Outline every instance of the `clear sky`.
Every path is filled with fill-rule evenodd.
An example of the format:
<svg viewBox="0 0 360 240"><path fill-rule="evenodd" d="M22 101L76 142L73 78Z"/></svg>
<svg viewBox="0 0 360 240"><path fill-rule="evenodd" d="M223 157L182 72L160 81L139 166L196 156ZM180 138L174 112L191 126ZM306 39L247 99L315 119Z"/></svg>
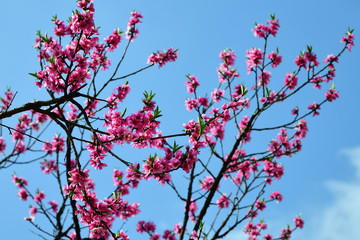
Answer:
<svg viewBox="0 0 360 240"><path fill-rule="evenodd" d="M262 48L262 41L254 38L251 30L255 22L264 23L273 12L280 21L280 29L276 38L272 38L269 49L278 47L284 61L273 74L273 80L282 82L284 74L295 69L294 58L310 44L321 62L329 54L338 52L342 47L339 41L349 27L355 28L355 46L351 53L346 52L337 66L335 82L341 98L323 107L318 117L308 119L309 133L303 144L303 150L292 158L283 160L286 175L273 186L284 194L284 202L269 206L266 217L270 229L276 234L300 212L305 221L305 228L295 233L292 239L322 239L326 240L345 239L357 239L360 234L358 223L360 216L360 151L359 98L360 80L356 73L359 61L360 2L356 0L314 0L293 1L289 0L229 1L174 1L152 1L140 0L136 1L96 0L95 5L96 25L101 27L100 31L104 37L116 28L126 29L127 22L133 9L141 12L144 17L139 29L140 33L137 40L131 45L126 63L121 70L123 75L145 66L147 58L152 52L172 47L179 49L179 60L160 69L153 68L130 79L132 91L131 98L140 106L139 98L144 90L154 90L157 94L156 99L164 114L163 127L169 134L180 131L183 123L194 117L185 110L184 103L186 96L185 75L189 73L198 76L203 93L212 91L216 87L217 77L216 69L220 62L218 56L221 49L232 48L237 56L236 66L241 76L239 81L244 82L250 78L246 73L245 55L247 49L253 47ZM44 96L33 83L33 78L27 74L39 69L33 45L36 31L52 32L53 24L49 21L56 13L60 19L66 20L75 8L75 0L37 0L33 1L18 0L14 1L1 1L0 6L0 22L2 26L0 72L0 93L4 92L7 86L18 92L15 106L34 99L40 99ZM11 175L14 171L32 181L34 189L44 183L44 176L36 177L41 173L36 164L32 168L23 166L0 171L0 210L1 214L0 223L1 239L40 239L29 231L32 227L21 219L28 214L28 204L18 200L16 187L11 183ZM177 223L166 211L161 211L162 207L183 209L183 203L175 205L169 200L166 206L143 205L145 220L155 219L160 228L168 226L168 222ZM315 95L314 89L297 98L293 105L305 104L312 100ZM172 199L171 192L163 188L155 188L161 198ZM231 239L243 239L242 228L232 234ZM267 121L275 123L278 115L268 115ZM121 51L109 56L117 59Z"/></svg>

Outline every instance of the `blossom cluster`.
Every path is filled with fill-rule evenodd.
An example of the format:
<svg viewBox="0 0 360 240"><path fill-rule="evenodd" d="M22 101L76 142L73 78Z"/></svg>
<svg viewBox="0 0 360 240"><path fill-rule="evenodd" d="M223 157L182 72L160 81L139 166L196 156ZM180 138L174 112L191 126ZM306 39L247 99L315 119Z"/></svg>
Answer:
<svg viewBox="0 0 360 240"><path fill-rule="evenodd" d="M116 50L123 39L121 30L116 29L100 43L98 29L94 21L95 8L91 0L80 0L76 2L80 10L75 11L67 23L54 17L54 37L39 33L34 46L38 51L41 70L32 74L36 79L35 84L40 88L45 88L52 98L46 108L34 107L30 114L22 113L12 131L12 139L15 143L13 155L23 153L33 145L24 145L25 137L36 131L50 118L65 130L65 138L57 133L51 141L44 141L41 150L45 155L40 162L41 172L56 177L64 202L60 207L54 199L44 204L45 192L38 190L33 196L27 188L28 182L24 178L13 175L13 181L20 190L17 196L25 202L30 198L35 202L30 207L30 216L26 220L34 221L34 216L40 213L51 219L53 213L61 213L70 205L76 220L90 229L89 237L96 239L117 239L128 240L129 236L121 229L117 234L111 231L117 217L124 221L141 213L139 202L130 203L124 198L143 181L153 179L162 185L169 184L185 203L185 225L176 224L174 228L165 230L162 235L157 232L155 223L151 221L138 221L135 228L138 233L148 235L150 240L174 240L186 233L191 239L208 238L203 232L206 209L214 207L224 215L234 216L234 210L245 215L234 221L234 227L247 220L244 232L251 240L257 240L267 228L267 224L262 220L256 224L257 217L273 201L281 202L283 197L277 190L264 198L265 188L284 175L284 166L279 159L283 157L290 157L302 149L302 139L306 137L308 128L305 117L319 115L320 106L327 101L332 102L340 96L334 85L327 91L323 102L309 104L302 115L298 107L294 108L291 113L294 120L269 130L279 130L276 136L258 152L249 152L246 147L254 138L254 132L266 130L257 128L257 119L276 102L283 101L309 85L318 91L335 76L335 67L340 55L329 54L324 61L325 67L321 69L317 55L309 45L295 60L296 70L285 74L284 81L279 90L273 89L270 67L274 69L282 63L282 57L277 49L267 55L267 50L254 47L246 51L247 74L254 73L254 85L247 88L248 82L239 82L240 75L235 67L236 57L234 50L226 49L219 52L220 66L216 69L220 84L208 95L199 95L200 81L195 75L186 75L185 85L191 97L186 99L185 106L189 112L197 113L197 120L191 119L185 123L181 134L164 136L160 129L161 112L154 99L155 93L145 91L140 109L130 113L123 109L123 104L131 90L129 82L117 84L105 99L100 95L107 85L138 72L120 78L115 77L123 58L119 62L113 75L98 89L95 78L100 70L107 70L111 63L107 54ZM95 191L95 183L90 174L89 165L99 171L111 164L110 155L126 166L126 170L115 169L112 174L115 189L111 196L99 199ZM124 160L116 154L117 146L129 145L139 149L150 148L157 153L144 157L142 163ZM147 58L147 66L137 72L157 64L159 68L177 59L178 51L168 47L167 51L156 51ZM260 38L266 42L271 35L275 37L279 29L279 20L272 16L266 24L256 24L253 30L255 37ZM183 197L172 181L172 172L181 169L189 178L189 189L187 197ZM127 25L126 36L129 45L139 34L138 25L143 17L139 12L133 11ZM294 230L304 226L304 220L298 215L294 220L295 227L281 229L279 239L289 239ZM6 112L10 106L14 96L10 89L1 100L0 112ZM350 30L341 40L349 51L354 44L354 36ZM70 239L77 239L80 229L75 223L64 235ZM234 135L234 144L230 149L224 146L227 140L225 132ZM176 136L186 137L184 146L169 143ZM0 136L0 152L5 154L6 142ZM199 154L209 149L209 159L206 163ZM303 82L298 74L305 70L309 77ZM85 151L88 155L84 165L81 157ZM271 234L264 234L266 240L274 239ZM259 190L257 197L249 192ZM228 192L229 184L236 190ZM65 163L59 163L64 154ZM74 131L79 128L80 138ZM54 159L44 159L55 154ZM193 184L196 178L201 184ZM89 84L87 92L82 89ZM69 39L67 46L62 43ZM66 175L66 185L62 180ZM73 228L78 231L69 233ZM243 207L239 205L248 201ZM83 99L81 104L77 98Z"/></svg>

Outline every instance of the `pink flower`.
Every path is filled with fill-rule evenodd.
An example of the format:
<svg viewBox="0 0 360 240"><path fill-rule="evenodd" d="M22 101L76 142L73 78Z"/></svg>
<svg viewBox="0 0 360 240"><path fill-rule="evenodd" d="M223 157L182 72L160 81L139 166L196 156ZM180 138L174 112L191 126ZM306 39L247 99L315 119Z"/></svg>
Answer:
<svg viewBox="0 0 360 240"><path fill-rule="evenodd" d="M281 192L276 191L272 193L271 193L269 197L271 198L269 199L275 199L278 201L276 202L281 202L283 198L283 196L279 193Z"/></svg>
<svg viewBox="0 0 360 240"><path fill-rule="evenodd" d="M354 46L354 34L352 34L353 30L349 30L346 34L346 36L345 36L341 39L341 43L342 42L346 43L349 51L351 51L351 46Z"/></svg>
<svg viewBox="0 0 360 240"><path fill-rule="evenodd" d="M14 184L15 183L18 189L19 188L23 188L28 185L28 181L24 178L22 177L18 177L14 174L12 178Z"/></svg>
<svg viewBox="0 0 360 240"><path fill-rule="evenodd" d="M319 115L321 113L317 112L320 110L320 105L314 102L315 103L310 104L307 108L313 112L313 116Z"/></svg>
<svg viewBox="0 0 360 240"><path fill-rule="evenodd" d="M274 68L278 66L282 61L282 56L279 56L277 52L275 53L276 52L271 52L271 53L267 55L267 59L268 57L271 61L271 66Z"/></svg>
<svg viewBox="0 0 360 240"><path fill-rule="evenodd" d="M4 142L2 135L0 138L0 154L3 153L6 147L6 145L5 140Z"/></svg>
<svg viewBox="0 0 360 240"><path fill-rule="evenodd" d="M58 166L55 164L55 160L51 160L49 161L45 160L41 162L41 171L46 174L50 174L51 172L56 171L58 170Z"/></svg>
<svg viewBox="0 0 360 240"><path fill-rule="evenodd" d="M300 228L301 230L303 228L304 224L304 223L303 219L299 216L297 217L295 217L294 220L295 226Z"/></svg>
<svg viewBox="0 0 360 240"><path fill-rule="evenodd" d="M332 54L329 55L328 54L324 61L324 63L329 63L328 66L328 68L333 69L334 69L334 65L333 64L334 62L338 63L338 57Z"/></svg>
<svg viewBox="0 0 360 240"><path fill-rule="evenodd" d="M139 32L137 28L136 29L136 24L137 24L141 23L140 18L143 18L143 16L138 12L134 10L135 11L131 12L132 17L130 19L127 26L126 34L126 38L132 41L138 36Z"/></svg>
<svg viewBox="0 0 360 240"><path fill-rule="evenodd" d="M218 208L222 209L223 208L228 208L229 206L229 200L227 195L225 194L224 194L219 198L218 197L217 202Z"/></svg>
<svg viewBox="0 0 360 240"><path fill-rule="evenodd" d="M265 240L272 240L272 235L268 234L265 234L264 237Z"/></svg>
<svg viewBox="0 0 360 240"><path fill-rule="evenodd" d="M296 64L298 68L305 67L303 68L307 68L307 59L304 57L306 56L300 55L298 56L297 56L295 60L295 64Z"/></svg>
<svg viewBox="0 0 360 240"><path fill-rule="evenodd" d="M108 51L111 52L115 50L118 46L120 42L122 39L121 34L122 32L120 30L116 29L114 29L113 34L105 38L104 41L107 42L108 46L109 46Z"/></svg>
<svg viewBox="0 0 360 240"><path fill-rule="evenodd" d="M5 98L2 98L1 96L0 100L2 104L0 107L0 113L3 110L7 110L9 107L12 101L13 95L13 91L8 90L8 91L5 92Z"/></svg>
<svg viewBox="0 0 360 240"><path fill-rule="evenodd" d="M287 87L289 87L290 90L293 90L297 85L298 78L297 76L293 74L287 73L284 80L286 88Z"/></svg>
<svg viewBox="0 0 360 240"><path fill-rule="evenodd" d="M271 72L264 70L259 77L259 81L260 80L257 85L259 86L257 87L264 86L266 87L270 81L271 73Z"/></svg>
<svg viewBox="0 0 360 240"><path fill-rule="evenodd" d="M325 93L325 96L328 101L331 102L339 97L339 92L334 89L329 89L328 92Z"/></svg>
<svg viewBox="0 0 360 240"><path fill-rule="evenodd" d="M262 53L260 49L253 48L249 50L247 50L246 58L248 59L246 60L247 66L247 73L249 74L254 66L255 67L256 67L261 64L261 63L263 59Z"/></svg>
<svg viewBox="0 0 360 240"><path fill-rule="evenodd" d="M226 49L226 50L221 51L219 55L219 58L223 60L227 65L233 66L235 63L236 56L235 55L234 51L230 49Z"/></svg>
<svg viewBox="0 0 360 240"><path fill-rule="evenodd" d="M16 153L24 153L26 150L26 145L23 144L23 141L17 141L15 145L15 149L14 149Z"/></svg>
<svg viewBox="0 0 360 240"><path fill-rule="evenodd" d="M26 201L28 199L28 195L26 190L25 189L21 189L18 193L19 198L24 201Z"/></svg>
<svg viewBox="0 0 360 240"><path fill-rule="evenodd" d="M309 63L309 66L312 62L313 64L313 66L318 66L319 64L318 60L317 62L317 58L316 54L314 54L310 52L305 52L305 57ZM310 46L310 48L309 51L311 48Z"/></svg>
<svg viewBox="0 0 360 240"><path fill-rule="evenodd" d="M191 234L190 239L200 238L199 237L197 234L197 231L195 230L193 230L192 235Z"/></svg>
<svg viewBox="0 0 360 240"><path fill-rule="evenodd" d="M58 209L58 203L55 201L53 200L47 203L50 204L53 212L56 213Z"/></svg>
<svg viewBox="0 0 360 240"><path fill-rule="evenodd" d="M314 84L313 88L316 89L321 89L321 87L320 83L324 82L323 81L322 77L321 76L317 76L315 77L311 80L312 84L313 82Z"/></svg>
<svg viewBox="0 0 360 240"><path fill-rule="evenodd" d="M186 100L185 103L186 108L188 111L192 111L193 109L197 109L199 105L199 102L195 99L190 98Z"/></svg>
<svg viewBox="0 0 360 240"><path fill-rule="evenodd" d="M201 189L206 190L210 190L211 187L214 182L214 178L210 176L208 176L204 178L201 184Z"/></svg>
<svg viewBox="0 0 360 240"><path fill-rule="evenodd" d="M182 230L181 223L177 223L179 224L175 224L175 226L173 230L175 234L180 235L180 234Z"/></svg>
<svg viewBox="0 0 360 240"><path fill-rule="evenodd" d="M163 66L168 62L172 62L176 60L178 55L177 52L177 50L175 50L172 48L168 48L166 52L162 51L157 51L157 53L154 53L148 57L148 59L147 63L150 64L159 64L159 68Z"/></svg>
<svg viewBox="0 0 360 240"><path fill-rule="evenodd" d="M140 233L146 232L147 233L154 233L156 229L156 225L152 222L139 221L136 226L136 231Z"/></svg>
<svg viewBox="0 0 360 240"><path fill-rule="evenodd" d="M259 201L258 199L255 204L255 207L261 211L263 211L266 207L264 200Z"/></svg>
<svg viewBox="0 0 360 240"><path fill-rule="evenodd" d="M34 201L39 203L46 197L44 193L43 192L39 192L38 194L34 196Z"/></svg>
<svg viewBox="0 0 360 240"><path fill-rule="evenodd" d="M224 94L224 90L220 89L216 89L212 92L211 93L211 97L214 102L218 102L222 99L221 98Z"/></svg>
<svg viewBox="0 0 360 240"><path fill-rule="evenodd" d="M292 109L291 114L294 115L298 115L299 109L297 106L296 108Z"/></svg>
<svg viewBox="0 0 360 240"><path fill-rule="evenodd" d="M258 38L265 38L269 36L269 34L272 34L275 38L279 27L279 20L277 19L275 19L275 15L271 15L271 20L266 21L269 23L267 25L261 24L256 24L254 29L251 30L254 32L254 36Z"/></svg>
<svg viewBox="0 0 360 240"><path fill-rule="evenodd" d="M280 237L282 240L286 240L290 239L292 231L289 227L285 229L283 229L281 230Z"/></svg>
<svg viewBox="0 0 360 240"><path fill-rule="evenodd" d="M37 208L35 206L31 206L29 214L33 216L35 216L37 212Z"/></svg>
<svg viewBox="0 0 360 240"><path fill-rule="evenodd" d="M302 119L300 122L295 125L296 133L295 132L295 137L299 139L301 138L305 138L306 135L308 130L307 124L305 120L306 119Z"/></svg>
<svg viewBox="0 0 360 240"><path fill-rule="evenodd" d="M185 84L187 87L188 94L189 93L194 93L195 89L200 85L198 80L196 76L192 76L188 75L186 76L187 78L187 82L186 80Z"/></svg>

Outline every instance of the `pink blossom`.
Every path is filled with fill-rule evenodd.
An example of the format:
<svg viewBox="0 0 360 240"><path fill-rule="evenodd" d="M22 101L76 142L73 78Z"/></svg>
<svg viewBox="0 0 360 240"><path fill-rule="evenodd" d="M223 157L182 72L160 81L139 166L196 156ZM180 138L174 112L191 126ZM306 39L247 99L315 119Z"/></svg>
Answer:
<svg viewBox="0 0 360 240"><path fill-rule="evenodd" d="M58 203L55 201L53 200L47 203L50 204L53 212L56 213L58 209Z"/></svg>
<svg viewBox="0 0 360 240"><path fill-rule="evenodd" d="M258 38L262 38L266 37L269 33L270 30L269 27L263 24L256 24L254 29L251 30L254 32L254 36Z"/></svg>
<svg viewBox="0 0 360 240"><path fill-rule="evenodd" d="M260 49L253 48L249 50L247 50L246 58L248 59L246 60L247 66L247 73L249 74L254 66L255 67L256 67L261 64L261 63L263 59L263 55Z"/></svg>
<svg viewBox="0 0 360 240"><path fill-rule="evenodd" d="M211 93L211 97L214 102L218 102L222 99L221 98L224 94L224 90L220 89L216 89L212 92Z"/></svg>
<svg viewBox="0 0 360 240"><path fill-rule="evenodd" d="M321 113L317 112L320 110L320 105L314 102L315 103L310 104L307 108L313 112L313 116L319 115Z"/></svg>
<svg viewBox="0 0 360 240"><path fill-rule="evenodd" d="M334 62L338 63L338 57L332 54L329 55L328 54L324 61L324 63L328 63L328 68L333 69L334 69L334 65L333 64Z"/></svg>
<svg viewBox="0 0 360 240"><path fill-rule="evenodd" d="M157 233L156 233L154 234L153 234L149 240L159 240L161 237L161 235ZM170 236L172 236L171 234Z"/></svg>
<svg viewBox="0 0 360 240"><path fill-rule="evenodd" d="M187 87L188 94L189 93L194 93L195 89L200 85L198 80L196 76L192 76L188 75L186 76L187 78L187 82L186 80L185 84Z"/></svg>
<svg viewBox="0 0 360 240"><path fill-rule="evenodd" d="M339 92L334 89L329 89L328 92L325 93L325 96L328 101L331 102L334 100L336 100L339 96ZM1 153L1 149L0 151Z"/></svg>
<svg viewBox="0 0 360 240"><path fill-rule="evenodd" d="M297 56L295 60L295 64L296 64L298 68L305 67L303 68L307 69L307 59L304 57L306 56L300 55L298 56Z"/></svg>
<svg viewBox="0 0 360 240"><path fill-rule="evenodd" d="M186 100L185 103L186 108L188 111L192 111L193 109L197 109L199 105L199 102L195 99L190 98Z"/></svg>
<svg viewBox="0 0 360 240"><path fill-rule="evenodd" d="M281 202L283 198L283 196L279 193L281 192L276 191L272 193L271 193L269 197L271 198L269 199L275 199L278 201L276 202Z"/></svg>
<svg viewBox="0 0 360 240"><path fill-rule="evenodd" d="M313 87L315 89L321 89L321 87L320 83L324 82L323 81L322 77L321 76L317 76L315 77L310 81L314 84Z"/></svg>
<svg viewBox="0 0 360 240"><path fill-rule="evenodd" d="M6 144L2 136L0 138L0 153L3 153L4 152L6 148Z"/></svg>
<svg viewBox="0 0 360 240"><path fill-rule="evenodd" d="M196 216L195 214L198 208L196 202L191 199L189 207L190 216L190 220L193 222L197 221L196 220ZM188 202L185 202L185 206L187 203Z"/></svg>
<svg viewBox="0 0 360 240"><path fill-rule="evenodd" d="M37 208L35 206L31 206L29 214L33 216L35 216L37 212Z"/></svg>
<svg viewBox="0 0 360 240"><path fill-rule="evenodd" d="M226 49L222 51L221 51L219 55L219 58L223 61L228 65L232 66L236 63L235 62L236 57L234 51L230 49Z"/></svg>
<svg viewBox="0 0 360 240"><path fill-rule="evenodd" d="M25 189L21 189L18 193L19 198L24 201L26 201L28 198L28 194L26 190Z"/></svg>
<svg viewBox="0 0 360 240"><path fill-rule="evenodd" d="M105 38L104 41L107 42L108 46L109 46L108 51L111 52L115 50L118 46L120 42L122 39L121 34L122 32L120 30L116 29L114 29L113 34Z"/></svg>
<svg viewBox="0 0 360 240"><path fill-rule="evenodd" d="M224 194L219 198L218 197L217 202L218 208L222 209L223 208L228 208L229 206L229 199L227 195L225 194Z"/></svg>
<svg viewBox="0 0 360 240"><path fill-rule="evenodd" d="M205 177L202 181L201 185L201 189L206 190L210 190L211 187L214 182L214 178L210 176Z"/></svg>
<svg viewBox="0 0 360 240"><path fill-rule="evenodd" d="M93 100L89 99L85 101L85 110L86 114L90 117L94 117L95 115L95 111L94 111L97 107L99 101L96 99Z"/></svg>
<svg viewBox="0 0 360 240"><path fill-rule="evenodd" d="M13 98L13 91L10 91L10 88L9 90L5 92L5 98L2 98L1 96L0 100L2 104L0 107L0 112L4 110L7 110L9 108Z"/></svg>
<svg viewBox="0 0 360 240"><path fill-rule="evenodd" d="M26 150L26 145L23 144L23 141L17 141L15 145L15 153L24 153Z"/></svg>
<svg viewBox="0 0 360 240"><path fill-rule="evenodd" d="M40 192L34 196L34 201L38 203L39 203L46 197L44 193L45 192Z"/></svg>
<svg viewBox="0 0 360 240"><path fill-rule="evenodd" d="M293 90L297 85L298 78L297 76L293 74L287 73L284 80L286 88L287 87L289 87L290 90Z"/></svg>
<svg viewBox="0 0 360 240"><path fill-rule="evenodd" d="M272 235L271 235L267 233L267 234L264 235L264 239L267 240L272 240Z"/></svg>
<svg viewBox="0 0 360 240"><path fill-rule="evenodd" d="M285 229L282 229L280 235L280 239L285 240L286 240L290 239L292 231L289 227Z"/></svg>
<svg viewBox="0 0 360 240"><path fill-rule="evenodd" d="M304 220L299 216L297 217L295 217L294 220L295 226L300 228L301 230L303 228L304 224Z"/></svg>
<svg viewBox="0 0 360 240"><path fill-rule="evenodd" d="M270 81L271 73L271 72L264 70L259 77L258 87L263 86L265 86L266 87Z"/></svg>
<svg viewBox="0 0 360 240"><path fill-rule="evenodd" d="M271 66L274 68L278 66L282 61L282 56L279 56L277 52L275 53L276 52L271 52L271 53L267 55L267 59L268 57L271 61Z"/></svg>
<svg viewBox="0 0 360 240"><path fill-rule="evenodd" d="M349 30L346 34L346 36L344 36L341 40L341 42L343 42L347 44L347 47L350 52L351 50L351 46L354 46L354 34L352 34L352 29L350 32Z"/></svg>
<svg viewBox="0 0 360 240"><path fill-rule="evenodd" d="M310 52L305 52L305 57L309 63L309 66L312 62L313 66L318 66L319 64L318 60L317 62L317 58L316 54L314 54Z"/></svg>
<svg viewBox="0 0 360 240"><path fill-rule="evenodd" d="M54 171L57 171L58 170L58 166L56 165L55 160L48 160L50 161L45 160L41 162L41 171L45 173L45 174L49 174Z"/></svg>
<svg viewBox="0 0 360 240"><path fill-rule="evenodd" d="M199 237L196 230L193 230L192 235L191 233L190 239L194 239L199 238Z"/></svg>
<svg viewBox="0 0 360 240"><path fill-rule="evenodd" d="M138 12L134 10L131 14L132 16L128 22L127 27L126 34L126 38L132 41L138 36L139 32L137 28L136 29L136 24L137 24L141 23L140 18L143 18L143 16Z"/></svg>
<svg viewBox="0 0 360 240"><path fill-rule="evenodd" d="M168 48L166 52L162 51L157 51L157 53L154 53L148 57L148 59L147 63L150 64L159 64L159 68L163 66L168 62L172 62L176 60L178 55L177 50L175 50L172 48Z"/></svg>
<svg viewBox="0 0 360 240"><path fill-rule="evenodd" d="M173 230L175 234L180 235L180 234L182 230L181 223L177 223L176 225L175 223L175 226Z"/></svg>
<svg viewBox="0 0 360 240"><path fill-rule="evenodd" d="M291 114L294 115L298 115L299 109L297 106L296 108L292 109Z"/></svg>
<svg viewBox="0 0 360 240"><path fill-rule="evenodd" d="M306 135L308 130L307 124L305 120L306 119L302 119L302 120L298 122L300 123L295 124L296 134L295 132L295 137L299 139L301 138L305 138Z"/></svg>
<svg viewBox="0 0 360 240"><path fill-rule="evenodd" d="M156 229L156 225L152 222L139 221L136 226L136 231L140 233L146 232L147 233L154 233Z"/></svg>
<svg viewBox="0 0 360 240"><path fill-rule="evenodd" d="M265 159L265 164L263 168L267 176L272 177L273 177L278 180L281 178L284 173L284 170L282 165L276 163L275 161L273 162L266 160Z"/></svg>
<svg viewBox="0 0 360 240"><path fill-rule="evenodd" d="M267 25L261 24L256 24L254 29L251 30L254 32L254 36L258 38L267 38L271 33L275 38L279 27L279 20L274 18L276 17L273 14L271 17L272 19L267 21L268 23Z"/></svg>
<svg viewBox="0 0 360 240"><path fill-rule="evenodd" d="M65 118L69 121L73 121L76 120L76 119L78 115L78 109L71 103L69 104L70 110L67 114L67 118Z"/></svg>
<svg viewBox="0 0 360 240"><path fill-rule="evenodd" d="M259 201L258 199L255 203L255 207L261 211L263 211L266 207L264 200Z"/></svg>
<svg viewBox="0 0 360 240"><path fill-rule="evenodd" d="M24 178L22 177L18 177L14 174L12 177L13 184L14 183L15 183L17 188L23 188L28 185L28 181Z"/></svg>

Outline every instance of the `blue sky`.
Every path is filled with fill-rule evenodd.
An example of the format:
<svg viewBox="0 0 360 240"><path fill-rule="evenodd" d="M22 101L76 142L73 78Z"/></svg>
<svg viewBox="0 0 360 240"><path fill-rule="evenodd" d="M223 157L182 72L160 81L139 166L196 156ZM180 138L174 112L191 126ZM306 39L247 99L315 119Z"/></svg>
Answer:
<svg viewBox="0 0 360 240"><path fill-rule="evenodd" d="M335 53L342 48L341 39L348 27L355 28L355 46L351 53L346 52L337 67L335 82L341 97L333 103L325 105L320 112L320 116L308 120L310 132L303 143L303 150L291 159L284 159L285 175L274 187L283 193L284 199L283 203L269 206L267 216L270 230L277 233L300 212L305 220L305 228L294 235L293 239L356 239L359 235L358 220L360 216L360 142L358 136L360 129L359 120L358 92L360 88L360 80L357 74L359 51L359 43L357 34L360 29L360 2L355 0L343 1L330 0L280 1L213 1L129 1L106 0L108 1L95 1L96 15L96 24L101 27L100 31L103 38L115 28L120 28L125 31L130 12L135 9L144 14L143 23L139 26L140 34L138 38L131 46L126 62L121 70L125 74L144 66L147 58L153 51L174 47L179 49L179 59L161 69L153 68L130 79L132 91L128 104L135 109L140 105L139 99L143 90L154 90L157 94L156 99L164 114L163 127L168 134L180 131L183 123L194 117L185 110L184 103L187 93L184 85L186 73L198 76L201 85L200 92L211 92L217 84L216 68L219 64L218 55L221 49L232 48L237 56L236 66L241 76L239 80L244 82L252 78L246 74L245 51L252 47L262 47L262 41L254 38L251 29L255 22L264 23L273 12L280 20L280 29L276 38L272 38L269 47L274 49L278 46L284 61L278 69L273 71L273 82L277 77L282 84L284 74L295 69L294 59L307 45L311 45L321 61L327 54ZM0 43L3 47L0 68L2 74L0 81L0 93L8 86L18 93L15 104L19 104L35 99L41 99L44 95L34 86L32 77L27 74L38 69L35 50L32 48L37 30L51 33L53 25L50 20L56 13L60 19L67 19L75 6L75 1L63 0L59 6L59 1L40 0L32 1L5 1L0 4L0 21L2 25L2 36ZM11 175L15 169L19 176L31 178L35 188L37 182L40 187L46 178L30 176L34 173L27 167L19 167L0 171L1 186L0 210L3 216L0 220L0 230L4 239L39 239L30 232L31 226L22 220L28 213L28 203L21 202L16 195L17 189L11 184ZM291 104L296 105L311 103L315 97L315 90L309 91L295 99ZM182 210L182 203L175 205L170 204L172 197L162 195L164 188L156 188L162 198L170 199L167 207ZM144 215L151 217L158 213L157 209L144 203ZM155 216L160 226L166 226L171 216ZM242 239L242 228L232 234L231 239ZM264 122L274 123L279 115L268 115ZM121 51L109 56L116 60ZM33 165L33 170L39 166Z"/></svg>

